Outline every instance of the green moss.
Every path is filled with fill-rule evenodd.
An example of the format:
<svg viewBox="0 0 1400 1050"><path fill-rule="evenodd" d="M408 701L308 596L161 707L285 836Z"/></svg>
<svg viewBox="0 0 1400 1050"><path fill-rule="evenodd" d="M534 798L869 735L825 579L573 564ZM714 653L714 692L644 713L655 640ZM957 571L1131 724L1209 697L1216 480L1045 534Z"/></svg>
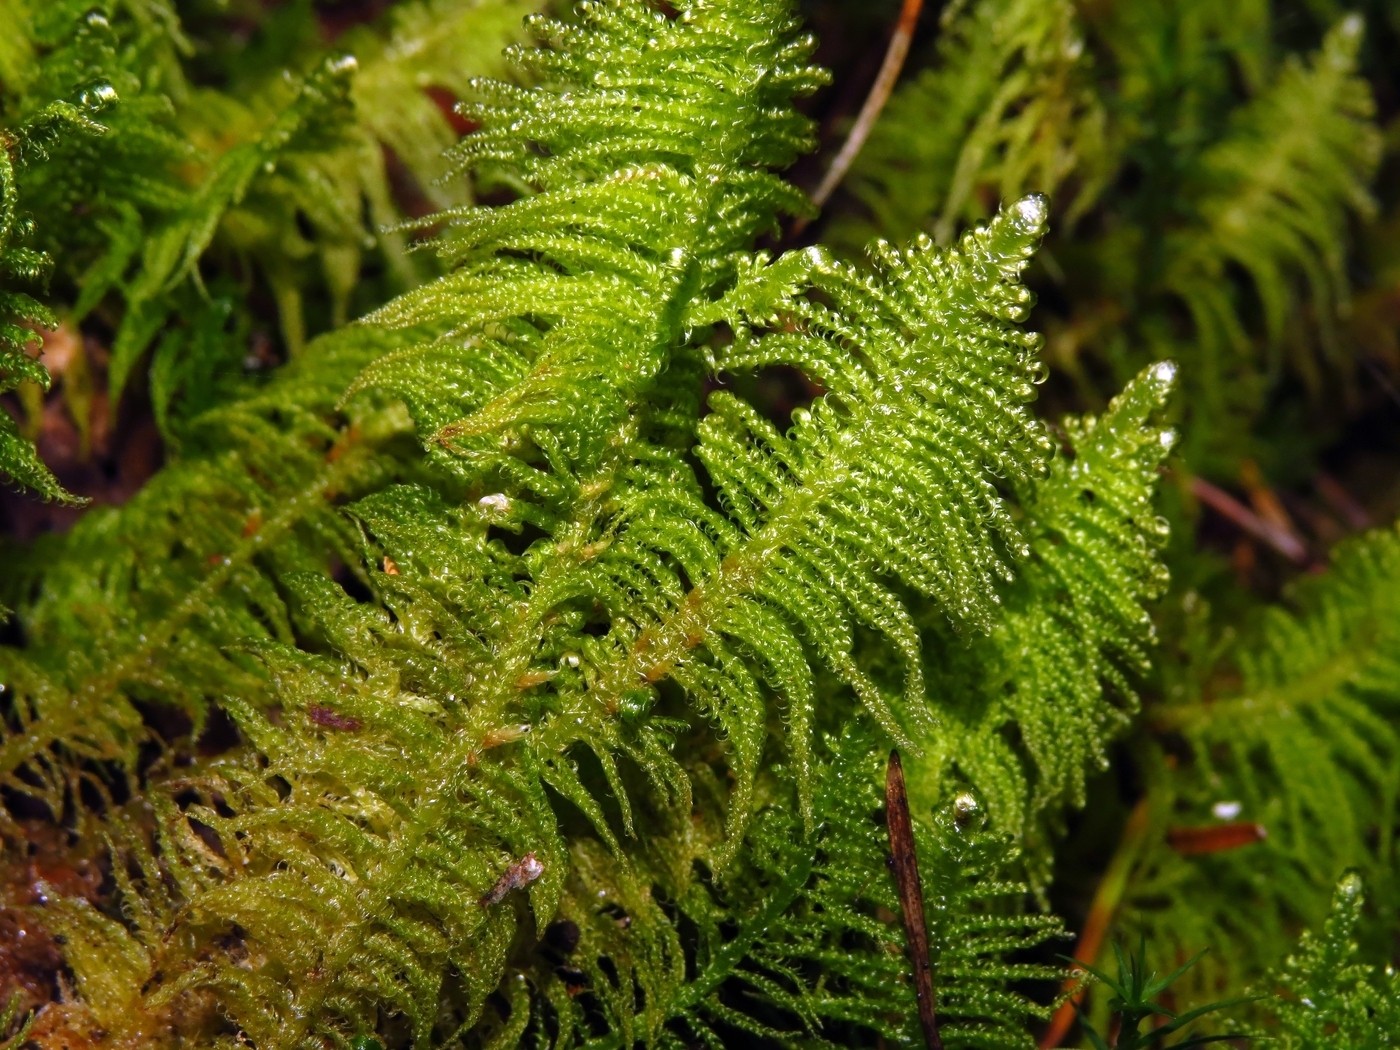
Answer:
<svg viewBox="0 0 1400 1050"><path fill-rule="evenodd" d="M1377 421L1362 369L1385 382L1396 201L1369 187L1385 163L1396 74L1373 57L1398 27L1375 18L1252 5L975 2L951 5L825 221L831 247L790 245L789 223L814 211L789 170L813 149L826 74L792 10L771 0L589 2L567 19L527 14L520 0L402 0L372 23L356 7L24 1L0 12L0 394L0 471L44 498L76 501L40 461L62 424L100 456L110 435L149 425L165 461L118 505L88 507L68 530L3 544L0 768L7 920L63 959L21 984L0 1037L146 1047L918 1045L921 1034L880 789L891 745L903 750L925 913L940 1039L946 1047L1032 1047L1055 1009L1065 926L1141 941L1131 997L1090 993L1086 1038L1127 1023L1228 999L1240 1026L1296 1044L1382 1045L1395 998L1382 976L1394 922L1400 534L1384 526L1321 555L1339 535L1394 512L1384 493L1358 508L1329 474L1368 461L1364 440L1266 442L1266 434ZM1265 539L1291 527L1269 484L1306 512L1312 534L1276 557L1201 511L1196 495ZM46 397L35 328L56 325L79 347ZM1226 505L1203 475L1250 492L1255 509Z"/></svg>

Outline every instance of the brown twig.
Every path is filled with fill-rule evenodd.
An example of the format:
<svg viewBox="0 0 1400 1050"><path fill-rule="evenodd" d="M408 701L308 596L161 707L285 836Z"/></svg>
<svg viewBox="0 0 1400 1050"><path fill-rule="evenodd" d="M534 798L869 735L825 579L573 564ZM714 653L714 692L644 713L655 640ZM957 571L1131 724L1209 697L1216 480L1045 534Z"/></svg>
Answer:
<svg viewBox="0 0 1400 1050"><path fill-rule="evenodd" d="M862 107L843 144L811 198L818 211L831 196L844 178L887 102L907 57L916 24L923 5L923 0L904 0L896 25L889 41L883 62ZM806 228L809 219L799 218L793 224L789 235L796 237Z"/></svg>
<svg viewBox="0 0 1400 1050"><path fill-rule="evenodd" d="M1296 564L1303 565L1308 562L1309 557L1306 547L1300 539L1290 531L1266 520L1228 493L1198 476L1191 480L1192 492L1196 499L1230 521L1242 530Z"/></svg>
<svg viewBox="0 0 1400 1050"><path fill-rule="evenodd" d="M1267 830L1264 825L1253 822L1242 821L1199 827L1177 826L1169 828L1166 833L1167 844L1180 856L1192 856L1213 854L1232 850L1255 844L1267 838Z"/></svg>
<svg viewBox="0 0 1400 1050"><path fill-rule="evenodd" d="M887 771L886 790L886 811L891 851L890 862L900 900L908 950L914 973L916 996L920 1021L929 1050L942 1050L943 1046L937 1027L932 973L922 891L912 826L901 760L897 750L891 750Z"/></svg>
<svg viewBox="0 0 1400 1050"><path fill-rule="evenodd" d="M1085 919L1073 957L1078 962L1091 966L1097 961L1106 935L1126 887L1128 877L1149 829L1151 812L1149 797L1144 796L1133 809L1126 823L1119 845L1100 882ZM1060 1045L1074 1022L1086 988L1081 976L1072 974L1063 984L1062 991L1067 997L1056 1011L1038 1045L1043 1050L1050 1050Z"/></svg>
<svg viewBox="0 0 1400 1050"><path fill-rule="evenodd" d="M1240 477L1254 510L1264 520L1281 531L1290 535L1302 546L1295 524L1277 495L1267 484L1257 464L1252 460L1247 459L1241 464Z"/></svg>

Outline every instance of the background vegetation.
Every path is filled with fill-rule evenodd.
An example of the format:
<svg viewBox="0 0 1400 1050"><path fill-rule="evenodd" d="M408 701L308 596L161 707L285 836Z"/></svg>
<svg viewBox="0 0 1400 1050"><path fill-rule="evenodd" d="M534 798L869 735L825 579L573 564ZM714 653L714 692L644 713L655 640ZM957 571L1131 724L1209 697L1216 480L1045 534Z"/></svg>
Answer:
<svg viewBox="0 0 1400 1050"><path fill-rule="evenodd" d="M819 211L806 202L871 84L895 4L613 1L544 13L535 1L8 0L0 9L0 607L0 984L7 1046L128 1047L920 1045L882 790L890 747L903 750L943 1046L1186 1045L1206 1034L1294 1047L1386 1047L1400 1026L1396 978L1400 735L1400 9L1320 0L958 0L924 10L901 81L849 175ZM1098 970L1075 1019L1067 955Z"/></svg>

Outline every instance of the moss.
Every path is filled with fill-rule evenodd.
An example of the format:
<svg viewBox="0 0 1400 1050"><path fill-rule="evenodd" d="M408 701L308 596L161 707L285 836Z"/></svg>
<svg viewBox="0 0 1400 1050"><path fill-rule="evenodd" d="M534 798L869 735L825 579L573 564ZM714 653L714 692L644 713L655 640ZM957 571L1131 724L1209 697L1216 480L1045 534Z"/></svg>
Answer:
<svg viewBox="0 0 1400 1050"><path fill-rule="evenodd" d="M1283 5L978 3L949 5L811 246L789 231L816 218L792 167L817 147L815 110L841 105L793 11L767 0L587 3L562 20L505 0L403 0L383 8L24 1L0 12L0 387L0 470L33 493L8 500L0 600L11 612L0 649L4 917L0 938L23 992L3 1022L14 1043L289 1047L874 1045L1024 1046L1068 1032L1072 1008L1054 997L1065 926L1101 972L1106 942L1132 937L1117 999L1090 989L1083 1040L1120 1022L1228 1000L1236 1027L1290 1040L1382 1041L1396 998L1385 976L1394 917L1400 535L1386 521L1394 499L1348 496L1348 472L1371 469L1393 357L1394 197L1371 186L1389 160L1393 21ZM880 789L892 745L902 752L913 838L890 834ZM36 497L95 502L47 535ZM922 868L924 915L905 917L911 857ZM923 924L930 966L909 965L905 929ZM816 24L864 22L835 4L812 8ZM131 462L143 429L163 461Z"/></svg>

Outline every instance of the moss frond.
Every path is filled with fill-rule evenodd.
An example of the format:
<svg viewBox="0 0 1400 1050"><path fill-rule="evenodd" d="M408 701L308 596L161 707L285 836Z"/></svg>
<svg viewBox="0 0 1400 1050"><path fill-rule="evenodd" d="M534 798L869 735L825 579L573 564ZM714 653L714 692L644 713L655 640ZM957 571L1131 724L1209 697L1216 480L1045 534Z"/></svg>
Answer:
<svg viewBox="0 0 1400 1050"><path fill-rule="evenodd" d="M462 89L469 72L495 69L500 46L518 36L523 4L441 2L402 9L382 40L352 33L345 43L365 50L363 70L353 53L314 43L295 55L272 55L272 68L247 70L218 83L191 84L184 67L197 47L208 52L214 43L191 35L227 33L189 11L190 29L168 3L63 2L24 12L16 27L42 61L30 62L11 86L20 106L45 96L104 98L109 133L94 141L65 141L47 177L38 180L36 205L57 211L82 210L90 221L67 225L44 246L61 257L64 292L76 300L67 318L73 325L93 316L116 329L108 379L115 399L149 355L158 421L167 440L177 441L183 421L241 394L247 385L236 381L244 358L221 326L244 312L251 292L245 282L225 282L206 291L202 277L211 257L253 267L277 303L286 350L298 353L308 338L419 279L398 235L378 231L403 219L390 188L384 148L412 129L425 131L433 162L405 149L406 177L427 184L443 172L435 156L449 130L427 88ZM304 306L309 291L323 292L330 309L308 317ZM460 41L471 27L477 42L450 47L428 24ZM311 19L310 8L286 15L291 21ZM316 29L309 22L298 30L309 39ZM387 283L374 272L383 264L389 271Z"/></svg>
<svg viewBox="0 0 1400 1050"><path fill-rule="evenodd" d="M985 219L988 202L1038 192L1056 197L1065 223L1073 224L1111 175L1114 160L1107 142L1107 110L1094 85L1095 75L1082 18L1073 3L1038 0L981 0L977 3L950 5L944 12L934 61L898 90L852 171L851 191L868 211L875 228L886 236L903 238L922 228L940 244L948 244L960 225ZM837 232L838 242L857 223L846 217ZM1059 193L1068 179L1073 184L1067 195Z"/></svg>
<svg viewBox="0 0 1400 1050"><path fill-rule="evenodd" d="M513 555L490 536L515 522L560 523L522 498L497 493L455 508L414 490L390 490L356 506L376 540L373 557L395 567L371 578L384 609L360 606L314 575L288 579L338 657L334 660L262 646L284 717L279 728L244 705L230 706L262 759L224 770L199 788L208 801L185 815L217 836L220 878L189 905L193 933L237 928L259 967L220 969L209 977L224 1002L261 1002L264 1016L239 1021L286 1046L312 1031L350 1031L384 1004L404 1012L426 1038L448 968L471 978L460 990L465 1023L476 1024L506 962L519 914L489 898L501 872L534 856L543 873L528 889L538 927L554 918L570 863L552 797L567 801L605 845L631 834L636 776L687 810L694 790L665 747L671 723L657 685L675 682L701 720L716 721L733 783L723 804L725 832L710 861L726 869L747 833L768 719L766 689L810 700L806 644L880 713L891 709L839 641L861 623L917 647L898 599L875 584L819 574L822 558L860 558L934 588L941 575L914 543L915 496L852 532L853 501L883 476L894 432L927 452L960 409L932 394L961 367L996 369L1011 423L987 430L982 456L962 466L975 484L992 465L1027 474L1042 453L1044 439L1019 406L1032 387L1014 383L1035 343L1004 321L1025 309L1013 282L1044 219L1039 201L1028 201L967 240L961 253L893 256L879 284L840 267L829 274L833 308L810 305L809 351L822 334L873 332L843 371L844 386L784 439L729 397L702 423L700 451L734 520L705 507L698 486L676 483L680 464L664 455L608 495L605 540L587 555L549 538ZM913 713L923 709L918 648L904 648ZM795 789L810 798L814 777L800 736ZM963 476L951 467L916 498L925 501ZM288 940L279 934L288 924L323 934ZM578 627L601 615L600 630L581 635Z"/></svg>
<svg viewBox="0 0 1400 1050"><path fill-rule="evenodd" d="M66 103L35 116L24 157L45 146L45 179L34 179L46 206L66 208L74 197L92 198L93 224L68 223L61 244L81 291L65 319L75 325L96 316L117 328L111 378L117 390L158 329L164 331L152 356L150 384L156 419L183 457L120 513L95 511L69 536L39 545L58 568L38 579L38 562L8 550L2 601L15 606L30 656L7 653L17 733L0 746L0 777L66 812L76 756L129 768L146 736L133 704L178 709L197 733L220 690L237 689L249 700L261 694L263 676L244 655L225 651L229 640L297 637L281 579L288 573L357 562L354 531L337 506L394 478L412 477L395 444L406 422L401 410L370 397L343 414L335 407L357 370L403 343L375 329L347 330L307 348L308 358L262 386L245 373L246 334L233 326L245 311L247 291L227 283L200 289L200 269L209 251L270 251L283 268L305 255L296 216L311 207L331 242L361 244L360 184L348 157L371 150L382 175L377 141L351 120L349 86L354 64L329 58L305 77L272 76L246 100L189 85L157 57L183 46L161 4L79 12L66 3L22 27L46 58L43 82L79 83L110 128L97 145L78 146L48 129L56 120L81 113ZM392 76L408 59L383 53L371 63L377 76ZM118 183L125 195L93 193L103 179ZM175 130L198 119L192 146ZM224 136L214 147L200 148L216 132ZM78 779L101 785L88 769ZM69 757L55 765L56 746Z"/></svg>
<svg viewBox="0 0 1400 1050"><path fill-rule="evenodd" d="M358 66L350 87L358 128L367 129L375 142L385 144L416 179L423 193L437 209L465 204L470 197L465 182L448 178L452 165L446 154L459 136L442 104L447 98L464 99L471 95L472 78L507 75L511 65L501 49L525 36L525 17L539 10L539 4L520 0L420 0L391 7L380 24L356 27L337 40L336 47L356 57ZM375 220L387 225L392 206L387 199L387 173L377 176L386 182L384 189L368 193ZM374 150L363 158L375 167L383 167L384 160Z"/></svg>
<svg viewBox="0 0 1400 1050"><path fill-rule="evenodd" d="M897 239L924 228L944 243L959 222L986 216L1001 193L1054 192L1067 220L1042 254L1045 269L1033 280L1072 302L1069 316L1044 318L1050 363L1078 382L1091 401L1101 400L1153 361L1169 357L1182 365L1186 419L1184 454L1195 470L1216 474L1268 449L1252 445L1247 429L1294 376L1319 400L1355 385L1344 338L1355 229L1373 214L1372 184L1383 145L1370 87L1359 73L1365 22L1360 14L1339 17L1311 56L1280 59L1277 39L1292 30L1289 17L1256 0L1221 11L1206 3L1139 3L1128 8L1087 11L1070 4L987 0L949 7L934 60L897 92L854 172L853 190L865 209L844 211L833 223L836 242L850 247L874 233ZM1075 221L1091 208L1101 219L1082 229Z"/></svg>
<svg viewBox="0 0 1400 1050"><path fill-rule="evenodd" d="M19 184L29 167L49 160L49 150L54 142L104 133L106 129L94 119L107 104L107 95L96 91L77 101L54 100L22 115L20 122L10 130L0 129L0 393L8 392L27 382L47 390L51 378L43 365L29 352L41 343L36 328L52 328L57 323L52 311L27 291L46 280L53 261L48 255L25 242L33 240L33 221L26 209L31 203L22 197ZM76 502L44 465L32 443L22 433L16 420L4 408L0 408L0 479L31 490L45 499Z"/></svg>
<svg viewBox="0 0 1400 1050"><path fill-rule="evenodd" d="M1231 297L1227 271L1236 266L1247 275L1264 324L1266 377L1277 369L1285 328L1295 321L1299 289L1313 307L1327 361L1339 354L1334 325L1349 296L1344 253L1348 222L1371 211L1369 185L1380 157L1380 135L1374 124L1374 105L1368 86L1357 76L1356 65L1364 24L1358 16L1349 16L1333 28L1309 63L1289 62L1265 92L1237 112L1223 137L1203 152L1187 176L1186 198L1197 218L1167 238L1162 249L1167 258L1162 279L1165 289L1185 304L1204 352L1196 357L1203 398L1220 397L1234 371L1226 362L1250 351L1250 340L1238 321L1245 312ZM1315 382L1319 365L1303 355L1296 364Z"/></svg>
<svg viewBox="0 0 1400 1050"><path fill-rule="evenodd" d="M881 812L884 751L873 736L859 731L842 740L823 739L815 757L826 771L814 799L814 830L808 832L794 809L790 783L768 798L749 831L741 863L719 880L691 871L688 823L653 825L657 835L635 867L596 851L579 858L557 922L555 938L568 929L567 950L540 965L541 1000L531 1022L539 1029L559 1027L559 1045L614 1046L640 1041L659 1046L724 1046L741 1040L760 1046L849 1045L879 1037L897 1042L916 1041L912 986L894 884L886 870L888 835ZM1009 840L988 831L971 795L963 795L916 819L942 1036L946 1046L1026 1047L1025 1023L1044 1012L1018 990L1060 976L1053 968L1019 961L1027 950L1061 935L1054 919L1019 914L1022 887L1003 877L1016 852ZM644 928L674 910L686 938L657 939ZM592 962L605 957L617 968L610 974Z"/></svg>
<svg viewBox="0 0 1400 1050"><path fill-rule="evenodd" d="M942 655L930 688L946 717L945 729L931 735L932 762L911 764L911 791L937 799L950 767L976 787L1000 829L1038 839L1037 819L1084 803L1085 777L1106 766L1109 743L1126 729L1137 710L1138 686L1148 672L1155 633L1147 606L1162 593L1167 576L1159 554L1168 527L1154 506L1159 470L1176 437L1158 423L1176 376L1175 366L1163 362L1136 378L1101 416L1063 421L1064 450L1053 462L1048 476L1017 486L1029 556L1015 580L1003 589L1003 610L988 634L962 639L937 631L926 644ZM1049 873L1041 870L1033 876L1042 885Z"/></svg>
<svg viewBox="0 0 1400 1050"><path fill-rule="evenodd" d="M0 776L16 791L45 798L55 813L65 812L76 798L68 793L72 776L101 785L103 778L74 766L79 757L130 768L146 736L136 705L154 704L180 713L197 729L203 725L212 698L234 689L249 700L266 693L263 674L243 654L226 648L232 640L296 638L299 627L289 610L284 579L293 572L324 570L328 559L359 563L354 529L338 506L395 476L412 476L393 451L410 426L401 408L365 403L341 425L332 406L362 365L397 345L375 330L349 329L315 346L315 367L290 367L258 395L204 415L191 428L186 456L167 469L120 511L108 508L88 514L71 533L38 545L52 569L40 578L12 551L4 592L29 643L25 653L5 651L15 731L0 742Z"/></svg>
<svg viewBox="0 0 1400 1050"><path fill-rule="evenodd" d="M810 800L815 784L807 740L812 702L808 649L858 693L890 732L904 734L890 703L849 652L856 624L885 635L905 668L908 717L927 718L917 633L885 575L942 597L950 614L966 620L982 610L976 583L1008 570L988 534L1019 547L1013 523L989 480L995 470L1026 479L1039 471L1049 442L1023 406L1033 393L1035 339L1016 328L1027 302L1015 281L1044 222L1044 203L1030 198L966 239L958 253L886 251L878 278L828 265L814 275L828 302L791 300L808 327L801 340L748 333L730 364L800 350L830 367L832 392L784 438L728 395L701 425L698 454L718 489L723 512L711 508L685 462L658 448L598 490L567 474L575 455L557 451L539 420L529 433L571 500L561 505L520 490L446 501L422 488L391 488L354 506L366 528L373 604L358 603L316 572L282 578L327 648L325 656L270 642L254 647L276 690L280 725L242 701L225 700L258 757L171 783L176 792L198 794L172 825L180 862L211 880L195 892L157 968L211 990L260 1045L294 1045L316 1034L344 1038L386 1007L403 1013L421 1040L437 1028L442 997L456 1003L462 1025L486 1024L487 998L509 974L521 916L502 880L529 860L536 875L525 881L537 929L556 917L574 856L559 822L576 813L588 835L625 857L642 784L686 813L697 796L691 773L667 753L675 729L709 723L733 782L708 805L725 830L704 858L727 876L750 827L773 692L790 697L798 769L786 789ZM991 521L970 513L947 523L941 547L924 550L920 508L947 492L972 494ZM254 965L208 963L209 944L232 931ZM877 485L893 469L907 472L907 494L876 500ZM529 524L546 535L515 554L502 538ZM639 933L666 945L665 913L654 913ZM957 431L966 450L941 462L935 455ZM881 575L832 572L849 561L877 566ZM673 712L662 683L681 687L685 706Z"/></svg>
<svg viewBox="0 0 1400 1050"><path fill-rule="evenodd" d="M1393 886L1394 847L1389 825L1397 803L1400 734L1396 730L1400 612L1395 604L1400 573L1400 534L1385 529L1345 546L1326 575L1300 582L1286 606L1270 610L1253 641L1239 650L1235 684L1189 702L1160 706L1151 716L1159 726L1183 735L1193 760L1178 772L1162 772L1161 794L1178 826L1210 827L1217 806L1224 806L1229 818L1259 824L1264 840L1234 851L1183 856L1164 842L1146 852L1135 884L1128 925L1143 927L1166 955L1170 945L1230 944L1229 956L1203 960L1197 980L1241 979L1262 971L1299 925L1320 922L1331 888L1344 869L1354 867L1380 887ZM1244 893L1262 905L1245 913L1226 903Z"/></svg>
<svg viewBox="0 0 1400 1050"><path fill-rule="evenodd" d="M1225 470L1251 451L1232 438L1315 381L1320 361L1357 365L1345 344L1353 223L1366 219L1393 74L1364 83L1360 20L1285 22L1265 0L1098 5L977 0L947 4L935 61L894 103L836 226L840 244L874 222L930 229L905 248L877 240L856 265L819 246L785 249L784 221L812 210L787 170L816 140L808 100L827 80L788 6L765 0L592 0L573 17L519 17L535 0L397 0L373 23L361 4L176 5L170 0L16 0L0 17L0 252L0 390L47 440L79 431L61 473L135 414L160 430L165 463L49 535L32 500L15 517L33 541L0 549L0 764L0 978L15 970L35 1044L229 1048L846 1046L916 1043L932 1024L912 984L931 967L943 1046L1030 1047L1061 924L1036 908L1088 905L1080 947L1148 933L1129 994L1088 1001L1095 1025L1117 1010L1122 1039L1165 1040L1175 1026L1137 1033L1165 982L1186 1025L1212 999L1291 1046L1392 1028L1395 983L1372 965L1393 950L1400 776L1400 532L1388 528L1319 554L1359 511L1333 490L1328 511L1250 484L1255 512L1212 498L1256 537L1306 517L1319 571L1299 582L1240 542L1230 581L1177 496L1212 491L1166 463L1182 432L1191 469ZM923 869L930 958L910 959L887 848ZM31 331L57 318L86 352L45 402ZM913 831L879 811L889 747L904 751ZM53 485L18 434L0 429L6 476ZM1055 188L1073 237L1042 244ZM1140 981L1210 947L1177 981ZM94 468L128 464L119 443Z"/></svg>
<svg viewBox="0 0 1400 1050"><path fill-rule="evenodd" d="M1373 967L1358 961L1357 938L1364 924L1364 882L1356 872L1347 872L1337 883L1330 911L1320 930L1305 932L1296 949L1262 987L1273 999L1266 1004L1266 1018L1256 1037L1290 1050L1332 1045L1378 1050L1389 1043L1400 1026L1400 981L1392 967Z"/></svg>
<svg viewBox="0 0 1400 1050"><path fill-rule="evenodd" d="M774 231L780 215L804 210L804 197L775 174L811 142L810 124L792 110L792 101L815 90L823 76L806 62L810 39L787 40L788 18L770 4L737 10L699 6L677 19L626 4L585 5L579 27L536 19L535 33L556 47L516 51L516 64L531 88L479 81L465 113L480 126L454 150L458 166L538 191L504 206L449 212L438 250L454 270L448 278L403 296L370 319L388 327L432 321L450 324L448 337L386 360L367 372L355 389L378 387L405 398L432 444L454 450L455 468L475 472L514 455L498 451L517 428L577 426L573 444L600 446L649 384L673 363L683 370L694 332L682 325L685 309L717 294L732 277L734 258L760 233ZM681 384L651 385L647 399L674 397ZM586 470L581 448L559 449Z"/></svg>

